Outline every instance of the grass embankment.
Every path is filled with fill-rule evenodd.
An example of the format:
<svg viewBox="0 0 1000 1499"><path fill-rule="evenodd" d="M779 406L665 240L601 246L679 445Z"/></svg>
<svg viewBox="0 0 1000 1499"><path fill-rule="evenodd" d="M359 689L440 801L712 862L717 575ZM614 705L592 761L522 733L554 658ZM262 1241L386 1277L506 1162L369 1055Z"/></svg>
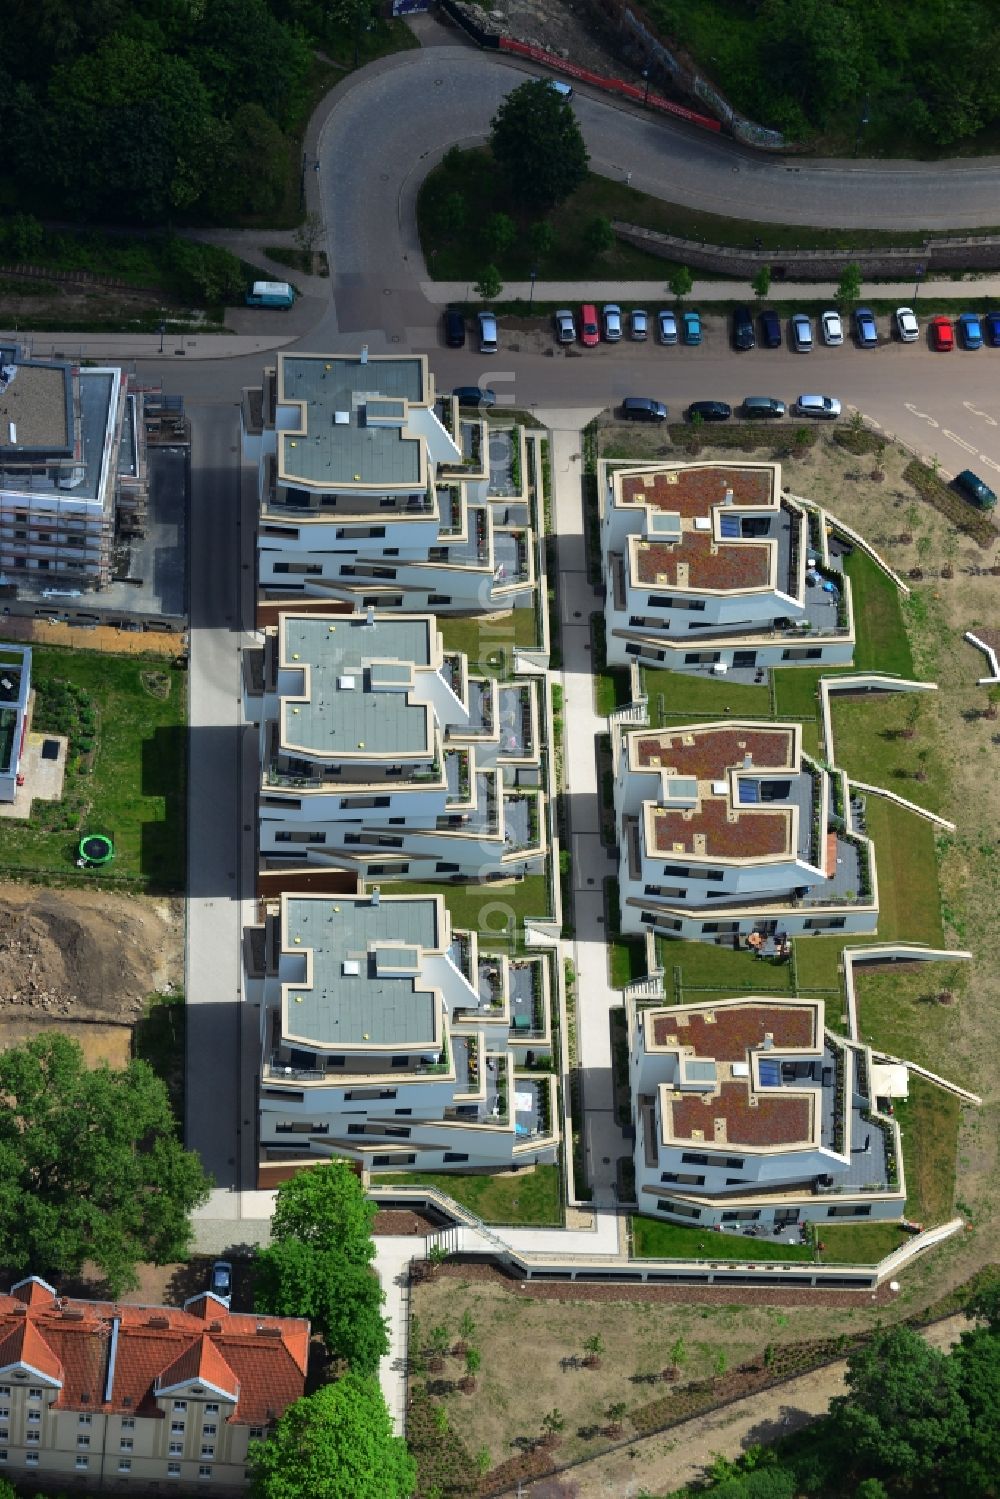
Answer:
<svg viewBox="0 0 1000 1499"><path fill-rule="evenodd" d="M451 1197L486 1223L527 1226L563 1226L563 1215L559 1167L554 1165L539 1165L530 1170L500 1176L450 1173L415 1172L374 1174L374 1185L427 1186L436 1188Z"/></svg>
<svg viewBox="0 0 1000 1499"><path fill-rule="evenodd" d="M32 675L36 701L33 730L68 735L70 743L63 797L58 803L35 801L29 822L0 821L0 872L39 872L58 879L92 881L106 876L76 870L77 844L83 831L107 833L114 841L116 855L108 876L133 879L153 890L174 891L184 888L186 765L186 678L164 666L162 658L121 657L35 645L32 654Z"/></svg>

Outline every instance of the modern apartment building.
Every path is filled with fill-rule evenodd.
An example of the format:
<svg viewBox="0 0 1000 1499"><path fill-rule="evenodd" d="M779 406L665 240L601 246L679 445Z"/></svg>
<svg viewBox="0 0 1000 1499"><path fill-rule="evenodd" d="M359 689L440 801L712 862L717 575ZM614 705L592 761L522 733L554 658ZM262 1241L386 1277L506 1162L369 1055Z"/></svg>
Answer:
<svg viewBox="0 0 1000 1499"><path fill-rule="evenodd" d="M259 1140L261 1167L347 1156L374 1171L412 1168L438 1170L502 1169L556 1160L559 1137L556 1076L537 1067L551 1055L555 957L547 952L518 959L480 951L476 933L452 930L444 898L434 895L384 895L376 888L353 895L285 894L263 905L261 924L246 933L245 999L260 1008Z"/></svg>
<svg viewBox="0 0 1000 1499"><path fill-rule="evenodd" d="M31 686L31 647L0 642L0 802L12 802L15 798L25 739L28 727Z"/></svg>
<svg viewBox="0 0 1000 1499"><path fill-rule="evenodd" d="M264 597L294 599L295 595L354 601L356 606L433 613L490 613L533 605L540 517L527 493L525 441L520 428L492 434L484 421L461 411L453 397L438 400L425 356L368 356L365 350L359 356L278 353L276 366L264 370L262 386L243 390L242 437L244 458L258 465L258 584Z"/></svg>
<svg viewBox="0 0 1000 1499"><path fill-rule="evenodd" d="M891 1114L889 1069L873 1065L871 1049L825 1030L823 1001L756 996L665 1008L639 1008L627 1000L630 1075L636 1128L634 1156L637 1201L641 1212L703 1227L779 1237L797 1234L801 1225L901 1219L906 1197L899 1128Z"/></svg>
<svg viewBox="0 0 1000 1499"><path fill-rule="evenodd" d="M610 664L636 663L684 672L723 672L800 664L849 664L853 658L854 628L850 583L843 569L844 546L830 535L822 512L809 513L782 491L780 465L772 463L639 464L604 461L599 472L602 548L605 562L607 658Z"/></svg>
<svg viewBox="0 0 1000 1499"><path fill-rule="evenodd" d="M24 593L70 597L106 586L112 578L114 545L119 521L127 534L141 528L147 493L142 396L118 367L82 368L64 362L21 359L19 349L0 347L0 582Z"/></svg>
<svg viewBox="0 0 1000 1499"><path fill-rule="evenodd" d="M267 870L290 866L349 870L373 878L480 879L540 872L548 850L548 805L543 747L545 678L531 675L507 683L472 674L462 652L445 652L435 618L370 611L351 615L286 611L265 632L261 649L244 654L246 717L259 722L262 776L258 796L260 866Z"/></svg>
<svg viewBox="0 0 1000 1499"><path fill-rule="evenodd" d="M854 829L846 778L841 770L820 765L802 752L802 726L727 720L657 730L612 728L615 809L618 828L622 931L734 944L750 936L762 952L788 937L832 932L869 933L877 930L878 902L875 856L869 838Z"/></svg>
<svg viewBox="0 0 1000 1499"><path fill-rule="evenodd" d="M190 1298L182 1309L138 1306L65 1297L39 1277L28 1277L0 1298L0 1465L15 1482L69 1490L194 1492L242 1493L249 1442L264 1437L286 1408L305 1393L310 1324L304 1319L235 1314L209 1292Z"/></svg>

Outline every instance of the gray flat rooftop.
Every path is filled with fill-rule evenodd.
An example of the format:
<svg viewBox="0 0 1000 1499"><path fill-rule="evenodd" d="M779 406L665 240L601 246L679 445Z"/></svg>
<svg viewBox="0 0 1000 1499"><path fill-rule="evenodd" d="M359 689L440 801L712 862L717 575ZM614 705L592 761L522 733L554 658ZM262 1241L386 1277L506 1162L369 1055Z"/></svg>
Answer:
<svg viewBox="0 0 1000 1499"><path fill-rule="evenodd" d="M0 454L14 458L43 454L66 457L72 455L72 437L70 425L71 371L68 365L30 363L5 365L5 370L14 372L0 392ZM11 441L11 426L16 430L16 442Z"/></svg>
<svg viewBox="0 0 1000 1499"><path fill-rule="evenodd" d="M397 948L392 960L403 962L418 950L439 947L436 897L414 896L401 899L383 899L375 906L370 900L289 898L287 902L287 935L295 950L313 950L313 986L297 985L290 987L285 1040L324 1046L394 1046L401 1050L435 1046L435 1013L433 992L422 987L419 976L379 971L372 945L390 944ZM358 974L344 973L344 964L358 966ZM414 951L398 952L400 946Z"/></svg>
<svg viewBox="0 0 1000 1499"><path fill-rule="evenodd" d="M79 373L80 418L83 444L82 454L75 454L71 447L46 449L61 463L63 472L76 460L82 471L82 481L70 489L61 490L57 483L58 471L32 472L29 486L23 477L9 468L21 458L30 457L29 449L22 450L21 418L17 416L18 445L16 449L0 446L0 481L5 478L9 487L36 494L63 493L68 501L98 499L114 388L113 372L97 369L82 369ZM19 367L19 373L5 393L8 399L25 372L25 367ZM61 375L61 367L36 367L50 374L53 368ZM6 439L6 425L0 416L0 432Z"/></svg>
<svg viewBox="0 0 1000 1499"><path fill-rule="evenodd" d="M423 704L410 704L406 691L387 685L408 680L409 666L427 667L431 656L431 626L422 618L379 618L370 626L363 617L285 616L283 620L282 658L290 667L309 666L311 683L308 703L283 703L281 727L282 745L324 755L348 754L417 754L428 749L427 710Z"/></svg>
<svg viewBox="0 0 1000 1499"><path fill-rule="evenodd" d="M361 363L360 359L331 356L279 356L279 402L304 402L304 434L279 433L281 471L286 478L320 486L350 484L400 486L420 482L420 441L405 435L405 426L379 424L386 420L401 422L404 418L404 401L421 402L425 395L422 361L405 357Z"/></svg>

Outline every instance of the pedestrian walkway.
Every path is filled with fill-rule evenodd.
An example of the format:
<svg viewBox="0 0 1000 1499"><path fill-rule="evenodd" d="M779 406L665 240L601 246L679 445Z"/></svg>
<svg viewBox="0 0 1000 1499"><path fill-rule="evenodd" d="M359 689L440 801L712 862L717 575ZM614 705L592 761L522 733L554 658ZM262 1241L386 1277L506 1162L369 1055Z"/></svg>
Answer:
<svg viewBox="0 0 1000 1499"><path fill-rule="evenodd" d="M573 962L576 972L576 1031L581 1084L581 1105L586 1171L595 1206L614 1208L618 1157L624 1153L623 1137L614 1117L609 1011L621 1001L608 982L604 895L604 879L616 875L616 866L601 841L596 760L597 738L608 726L595 712L592 674L590 616L601 607L599 595L587 577L584 535L581 430L590 413L538 411L538 418L550 428L553 489L552 497L561 616L562 686L564 691L566 832L571 863L573 911L565 916L575 924L574 938L563 943L563 956Z"/></svg>
<svg viewBox="0 0 1000 1499"><path fill-rule="evenodd" d="M533 301L540 303L564 303L570 307L583 301L630 303L640 302L675 301L666 284L667 267L662 278L656 280L535 282L533 292L531 282L505 282L496 302ZM948 299L965 298L967 287L970 302L975 308L983 298L1000 297L1000 276L984 276L958 282L947 279L921 281L918 291L912 278L899 282L863 282L857 301L890 301L909 306L918 302L932 304L936 295ZM702 302L746 302L753 305L757 300L750 282L731 280L696 280L684 301L690 307ZM769 300L836 303L837 284L833 282L772 281ZM421 281L423 295L434 305L478 301L473 282Z"/></svg>
<svg viewBox="0 0 1000 1499"><path fill-rule="evenodd" d="M375 1264L385 1295L384 1314L388 1320L389 1350L380 1362L379 1376L381 1388L397 1434L405 1435L409 1318L410 1264L414 1257L423 1257L425 1253L425 1239L412 1236L378 1236L375 1240L377 1250Z"/></svg>

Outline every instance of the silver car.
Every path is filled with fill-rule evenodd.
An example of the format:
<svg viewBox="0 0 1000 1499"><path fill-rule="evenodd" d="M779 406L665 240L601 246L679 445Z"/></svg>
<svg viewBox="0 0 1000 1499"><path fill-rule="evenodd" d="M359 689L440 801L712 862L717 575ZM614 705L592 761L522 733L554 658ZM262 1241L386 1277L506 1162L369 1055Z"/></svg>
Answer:
<svg viewBox="0 0 1000 1499"><path fill-rule="evenodd" d="M797 398L795 404L795 411L797 415L819 418L832 419L838 418L841 413L841 402L836 398L818 394L800 394Z"/></svg>
<svg viewBox="0 0 1000 1499"><path fill-rule="evenodd" d="M554 318L557 342L565 344L573 343L576 339L576 329L574 317L572 311L567 308L555 311Z"/></svg>
<svg viewBox="0 0 1000 1499"><path fill-rule="evenodd" d="M658 320L658 338L661 345L675 345L678 341L678 331L676 317L672 310L660 310L657 316Z"/></svg>
<svg viewBox="0 0 1000 1499"><path fill-rule="evenodd" d="M645 341L648 334L648 313L642 309L633 309L630 315L630 338L637 341Z"/></svg>
<svg viewBox="0 0 1000 1499"><path fill-rule="evenodd" d="M623 335L621 309L617 304L606 304L603 309L604 337L606 341L620 341Z"/></svg>
<svg viewBox="0 0 1000 1499"><path fill-rule="evenodd" d="M813 334L811 321L807 314L797 313L791 317L791 327L793 346L797 352L810 352L813 347Z"/></svg>
<svg viewBox="0 0 1000 1499"><path fill-rule="evenodd" d="M483 354L494 354L498 352L498 336L496 315L491 311L480 311L478 315L479 337L479 351Z"/></svg>
<svg viewBox="0 0 1000 1499"><path fill-rule="evenodd" d="M821 315L821 322L823 341L825 345L833 347L842 345L844 340L841 319L839 313L833 309L825 312Z"/></svg>

